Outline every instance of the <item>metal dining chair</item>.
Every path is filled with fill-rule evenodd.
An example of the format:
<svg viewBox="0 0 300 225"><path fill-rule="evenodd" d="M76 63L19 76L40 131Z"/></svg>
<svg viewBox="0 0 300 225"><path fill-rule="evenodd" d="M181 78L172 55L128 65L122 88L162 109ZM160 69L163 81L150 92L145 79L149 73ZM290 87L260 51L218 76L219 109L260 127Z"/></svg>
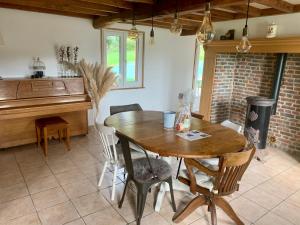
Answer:
<svg viewBox="0 0 300 225"><path fill-rule="evenodd" d="M176 211L176 207L175 202L173 190L172 179L172 170L169 164L165 161L161 159L151 158L148 155L146 151L144 151L146 157L141 158L132 160L131 153L128 140L122 136L120 138L126 169L128 173L125 186L122 197L119 203L119 208L121 208L123 203L128 185L128 183L132 181L135 185L137 189L137 200L136 217L137 225L140 225L145 205L147 195L149 190L153 185L163 183L161 182L166 182L169 184L173 210Z"/></svg>
<svg viewBox="0 0 300 225"><path fill-rule="evenodd" d="M190 191L194 194L198 193L198 195L186 205L184 209L178 212L174 215L173 220L176 224L183 220L199 207L204 205L208 205L208 210L211 214L211 219L212 225L217 225L216 206L220 207L237 225L245 225L236 214L230 205L223 197L231 194L239 190L240 182L244 173L249 165L255 153L255 147L251 145L242 151L235 153L227 153L220 157L219 166L219 170L212 170L204 166L195 159L184 159L185 164L187 169L186 172L179 176L179 180L190 187Z"/></svg>
<svg viewBox="0 0 300 225"><path fill-rule="evenodd" d="M106 170L111 166L113 167L113 172L111 200L113 201L115 196L115 190L118 168L124 165L121 161L122 152L120 148L120 145L117 145L118 139L115 134L115 128L97 124L97 129L99 133L100 139L103 146L103 152L105 159L104 165L99 179L98 186L99 187L101 187Z"/></svg>

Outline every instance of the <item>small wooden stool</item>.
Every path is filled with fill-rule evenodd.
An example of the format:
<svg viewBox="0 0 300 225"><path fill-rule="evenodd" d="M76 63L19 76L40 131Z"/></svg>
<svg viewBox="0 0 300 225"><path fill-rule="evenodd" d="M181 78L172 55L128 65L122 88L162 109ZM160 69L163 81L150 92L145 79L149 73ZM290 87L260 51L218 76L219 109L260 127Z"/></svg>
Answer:
<svg viewBox="0 0 300 225"><path fill-rule="evenodd" d="M47 118L42 118L35 121L36 129L37 143L38 147L40 147L41 139L41 134L43 134L44 144L43 149L44 151L44 155L47 156L48 154L48 140L49 130L58 132L58 136L60 141L61 141L63 136L64 136L66 145L68 150L70 150L70 135L69 124L65 120L60 117L49 117Z"/></svg>

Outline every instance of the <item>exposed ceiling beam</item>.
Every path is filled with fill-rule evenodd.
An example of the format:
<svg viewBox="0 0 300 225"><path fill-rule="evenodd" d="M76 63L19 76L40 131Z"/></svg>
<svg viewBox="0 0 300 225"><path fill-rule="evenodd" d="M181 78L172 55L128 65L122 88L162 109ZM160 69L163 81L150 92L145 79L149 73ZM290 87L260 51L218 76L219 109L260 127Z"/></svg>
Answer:
<svg viewBox="0 0 300 225"><path fill-rule="evenodd" d="M135 3L152 4L154 4L153 0L126 0L124 1Z"/></svg>
<svg viewBox="0 0 300 225"><path fill-rule="evenodd" d="M278 10L284 12L288 13L293 12L294 8L294 5L283 0L253 0L254 2L270 7Z"/></svg>
<svg viewBox="0 0 300 225"><path fill-rule="evenodd" d="M105 5L110 6L116 7L124 9L132 9L133 7L132 8L132 3L124 1L125 0L83 0L83 1L92 3Z"/></svg>
<svg viewBox="0 0 300 225"><path fill-rule="evenodd" d="M247 5L237 5L233 6L229 6L224 8L234 11L238 13L241 13L246 15L247 11ZM249 6L249 16L253 16L256 17L261 16L262 12L261 9L256 8L251 6Z"/></svg>
<svg viewBox="0 0 300 225"><path fill-rule="evenodd" d="M46 10L52 10L64 12L78 13L80 14L95 15L104 16L108 14L106 13L101 10L86 8L81 7L74 4L69 4L75 1L73 0L69 0L61 1L57 0L57 1L48 0L44 1L36 0L25 0L27 1L21 0L0 0L0 3L3 3L13 5L18 5L19 7L23 6L24 7L31 7L38 8Z"/></svg>
<svg viewBox="0 0 300 225"><path fill-rule="evenodd" d="M55 10L49 9L43 9L30 6L26 6L14 5L0 2L0 6L1 8L5 8L21 10L34 12L43 13L53 14L66 16L82 18L92 19L93 17L93 16L86 14L71 12L67 12Z"/></svg>
<svg viewBox="0 0 300 225"><path fill-rule="evenodd" d="M117 22L123 21L127 19L132 17L132 12L125 11L116 15L112 15L107 17L100 17L94 20L93 24L95 29L96 28L104 27L112 23ZM204 10L206 1L204 0L187 0L183 1L179 1L179 10L181 15L201 10ZM155 5L155 17L159 16L170 15L175 13L176 5L174 0L164 0ZM212 0L211 3L213 7L224 7L239 4L244 4L247 0ZM151 17L152 12L151 7L147 7L143 6L145 7L140 7L136 15L136 20L142 19L146 19Z"/></svg>

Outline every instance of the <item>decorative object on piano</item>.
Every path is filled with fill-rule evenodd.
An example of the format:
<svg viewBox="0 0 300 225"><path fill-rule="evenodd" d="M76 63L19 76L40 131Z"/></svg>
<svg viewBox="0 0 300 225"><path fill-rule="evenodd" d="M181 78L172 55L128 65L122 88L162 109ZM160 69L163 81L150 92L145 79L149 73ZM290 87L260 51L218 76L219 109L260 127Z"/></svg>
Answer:
<svg viewBox="0 0 300 225"><path fill-rule="evenodd" d="M73 48L70 46L61 46L58 50L59 71L60 76L63 77L78 77L79 75L78 67L76 66L78 62L79 47L77 47L77 46Z"/></svg>
<svg viewBox="0 0 300 225"><path fill-rule="evenodd" d="M225 35L221 35L220 38L220 40L234 40L235 30L233 29L230 30L229 29Z"/></svg>
<svg viewBox="0 0 300 225"><path fill-rule="evenodd" d="M99 115L99 108L100 102L102 99L111 88L116 84L117 76L113 71L112 73L112 67L106 67L103 65L97 63L95 64L89 64L84 61L86 60L81 60L79 63L79 69L84 79L85 86L91 98L93 103L95 129L96 125L97 119Z"/></svg>
<svg viewBox="0 0 300 225"><path fill-rule="evenodd" d="M33 64L32 69L33 67L33 75L30 77L34 79L35 78L40 78L44 77L44 71L46 70L46 66L45 66L44 62L41 61L39 57L33 59Z"/></svg>
<svg viewBox="0 0 300 225"><path fill-rule="evenodd" d="M277 34L277 24L276 26L275 22L271 22L273 23L268 25L266 38L275 38Z"/></svg>

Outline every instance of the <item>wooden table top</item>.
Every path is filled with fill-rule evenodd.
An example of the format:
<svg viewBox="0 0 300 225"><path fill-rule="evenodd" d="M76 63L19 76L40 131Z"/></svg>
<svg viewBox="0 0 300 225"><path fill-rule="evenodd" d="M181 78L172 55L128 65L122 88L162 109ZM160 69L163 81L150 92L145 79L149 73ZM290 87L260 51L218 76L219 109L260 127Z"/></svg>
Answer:
<svg viewBox="0 0 300 225"><path fill-rule="evenodd" d="M187 158L206 158L219 156L225 153L240 151L245 145L246 140L243 136L232 130L218 124L213 124L209 122L195 118L191 118L191 130L198 130L211 135L211 137L193 141L188 141L181 138L176 135L178 132L174 130L165 130L163 127L163 113L156 111L140 111L138 112L129 112L119 113L109 117L105 121L105 125L114 127L118 134L125 136L130 141L137 144L150 151L157 153L162 156L173 156Z"/></svg>

